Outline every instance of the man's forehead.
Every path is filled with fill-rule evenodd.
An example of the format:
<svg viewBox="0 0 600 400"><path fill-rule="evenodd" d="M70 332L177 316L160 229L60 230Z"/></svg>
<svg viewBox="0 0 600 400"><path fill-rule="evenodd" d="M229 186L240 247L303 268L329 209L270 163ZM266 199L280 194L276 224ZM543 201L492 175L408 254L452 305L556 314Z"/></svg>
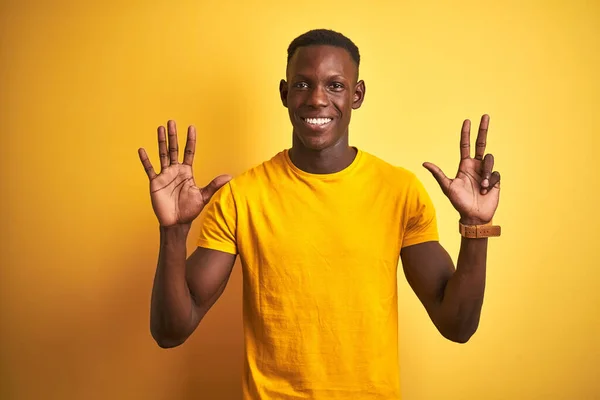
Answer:
<svg viewBox="0 0 600 400"><path fill-rule="evenodd" d="M340 73L349 74L356 74L356 65L350 54L346 49L339 47L327 45L312 45L298 48L290 60L288 67L288 72L299 73L305 70L315 70L323 69L336 70Z"/></svg>

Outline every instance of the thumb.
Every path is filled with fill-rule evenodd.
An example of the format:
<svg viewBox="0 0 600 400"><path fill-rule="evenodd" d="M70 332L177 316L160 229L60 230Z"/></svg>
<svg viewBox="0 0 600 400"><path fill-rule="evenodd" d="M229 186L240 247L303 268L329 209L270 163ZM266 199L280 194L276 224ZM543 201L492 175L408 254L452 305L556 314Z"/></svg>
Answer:
<svg viewBox="0 0 600 400"><path fill-rule="evenodd" d="M229 175L220 175L212 180L208 185L200 189L204 203L207 204L214 194L223 186L233 178Z"/></svg>
<svg viewBox="0 0 600 400"><path fill-rule="evenodd" d="M430 171L433 176L436 180L440 186L444 194L447 194L449 188L451 183L451 181L444 173L439 167L434 164L426 161L423 165L428 171Z"/></svg>

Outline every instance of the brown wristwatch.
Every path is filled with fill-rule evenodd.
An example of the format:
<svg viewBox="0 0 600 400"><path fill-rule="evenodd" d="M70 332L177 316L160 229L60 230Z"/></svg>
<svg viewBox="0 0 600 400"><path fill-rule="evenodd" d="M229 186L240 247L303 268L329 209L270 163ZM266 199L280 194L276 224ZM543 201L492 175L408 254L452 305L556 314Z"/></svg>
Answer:
<svg viewBox="0 0 600 400"><path fill-rule="evenodd" d="M501 227L497 225L492 225L492 222L482 225L465 225L459 222L459 231L462 236L466 238L478 238L499 237L501 234Z"/></svg>

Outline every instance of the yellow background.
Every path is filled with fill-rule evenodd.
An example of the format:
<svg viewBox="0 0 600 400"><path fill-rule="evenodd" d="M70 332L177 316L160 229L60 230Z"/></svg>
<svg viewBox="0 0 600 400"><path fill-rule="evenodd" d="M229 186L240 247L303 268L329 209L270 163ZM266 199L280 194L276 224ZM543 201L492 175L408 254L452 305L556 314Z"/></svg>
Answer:
<svg viewBox="0 0 600 400"><path fill-rule="evenodd" d="M1 1L0 38L0 115L2 123L2 218L0 294L0 399L232 399L240 397L241 353L241 276L238 264L226 292L187 344L171 351L160 350L151 339L148 327L150 291L157 257L158 229L149 201L147 179L137 157L136 148L145 146L157 166L155 128L170 118L177 120L182 133L188 124L196 124L199 134L195 170L198 183L204 184L220 173L238 174L291 144L288 116L278 99L278 80L283 77L287 44L297 35L317 26L338 29L357 42L363 57L361 73L367 84L366 103L353 117L350 142L384 159L417 172L437 205L442 242L456 260L458 250L457 215L421 163L431 160L453 175L459 159L459 130L463 117L477 121L483 112L491 115L488 150L494 154L503 179L501 201L495 221L503 226L503 238L491 240L486 298L479 331L466 346L449 343L438 334L404 279L400 278L401 362L404 399L578 399L600 399L600 298L598 181L600 86L600 7L596 1L479 2L377 1L284 2L182 1L14 1ZM193 228L189 243L192 251L198 227Z"/></svg>

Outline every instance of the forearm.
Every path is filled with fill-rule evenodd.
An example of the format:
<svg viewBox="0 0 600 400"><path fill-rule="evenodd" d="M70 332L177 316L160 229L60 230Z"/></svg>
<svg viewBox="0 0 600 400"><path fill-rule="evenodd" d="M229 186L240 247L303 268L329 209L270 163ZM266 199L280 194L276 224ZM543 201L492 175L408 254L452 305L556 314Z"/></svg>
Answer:
<svg viewBox="0 0 600 400"><path fill-rule="evenodd" d="M446 284L443 293L442 301L440 305L439 324L446 335L459 342L466 342L475 332L478 326L484 297L486 273L486 265L488 238L472 239L462 237L461 245L456 270Z"/></svg>
<svg viewBox="0 0 600 400"><path fill-rule="evenodd" d="M187 254L186 241L190 225L179 225L174 227L160 228L160 248L158 261L152 293L151 308L151 333L159 345L163 347L171 347L179 344L188 337L193 326L194 312L193 302L186 279L186 260Z"/></svg>

